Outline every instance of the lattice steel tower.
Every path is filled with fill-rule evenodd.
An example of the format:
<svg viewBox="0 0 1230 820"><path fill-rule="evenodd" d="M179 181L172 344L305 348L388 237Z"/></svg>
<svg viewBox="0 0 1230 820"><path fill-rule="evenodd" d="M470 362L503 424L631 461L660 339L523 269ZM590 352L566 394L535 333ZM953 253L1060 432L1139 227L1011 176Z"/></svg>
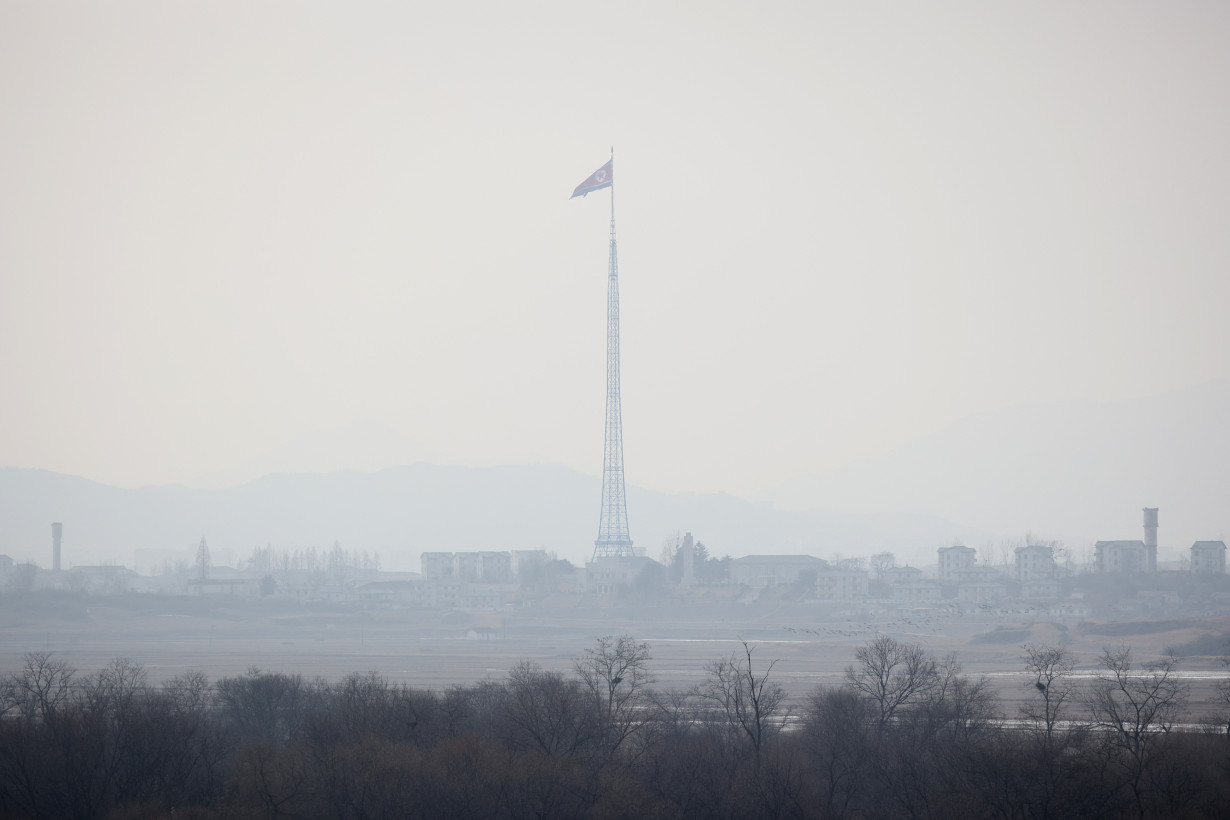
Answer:
<svg viewBox="0 0 1230 820"><path fill-rule="evenodd" d="M577 188L573 196L582 195L603 188L611 188L611 214L609 247L607 318L606 406L602 497L599 526L593 558L634 556L633 545L629 532L626 504L620 386L620 347L618 269L614 207L613 174L613 155L611 160Z"/></svg>

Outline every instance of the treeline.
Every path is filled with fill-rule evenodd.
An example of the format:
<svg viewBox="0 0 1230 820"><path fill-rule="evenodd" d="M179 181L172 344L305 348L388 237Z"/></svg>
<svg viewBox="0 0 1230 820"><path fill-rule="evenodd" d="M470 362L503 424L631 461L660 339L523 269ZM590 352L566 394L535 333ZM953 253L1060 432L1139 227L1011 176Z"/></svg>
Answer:
<svg viewBox="0 0 1230 820"><path fill-rule="evenodd" d="M243 565L248 569L273 575L284 583L299 575L307 575L321 582L343 583L357 570L379 571L380 567L379 553L369 553L365 550L346 550L336 540L330 550L312 548L278 549L270 545L253 548L252 553Z"/></svg>
<svg viewBox="0 0 1230 820"><path fill-rule="evenodd" d="M564 674L522 662L501 679L436 691L396 684L372 672L329 681L255 669L212 682L196 671L153 686L141 665L122 659L87 675L48 654L27 654L24 667L0 680L0 816L11 818L567 818L1193 818L1225 816L1230 805L1230 743L1221 724L1202 731L1178 731L1187 691L1171 660L1138 668L1127 649L1105 651L1095 680L1078 684L1069 653L1056 647L1026 646L1030 699L1019 715L1004 715L987 679L967 676L953 657L936 658L917 646L881 637L859 648L841 686L818 688L793 709L772 668L748 645L706 666L703 684L686 691L655 688L649 646L625 636L601 639Z"/></svg>

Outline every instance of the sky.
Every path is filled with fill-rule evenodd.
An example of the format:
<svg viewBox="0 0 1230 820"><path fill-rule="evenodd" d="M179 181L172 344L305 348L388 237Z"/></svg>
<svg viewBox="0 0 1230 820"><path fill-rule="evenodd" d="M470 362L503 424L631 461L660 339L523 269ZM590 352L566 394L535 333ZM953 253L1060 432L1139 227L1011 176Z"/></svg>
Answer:
<svg viewBox="0 0 1230 820"><path fill-rule="evenodd" d="M0 15L0 465L51 469L121 486L201 482L269 452L358 424L387 429L439 464L560 463L593 475L601 473L609 191L570 201L571 189L615 153L621 296L625 457L628 482L661 491L753 493L883 452L972 414L1031 400L1142 397L1230 376L1230 150L1230 5L1223 2L627 3L4 2Z"/></svg>

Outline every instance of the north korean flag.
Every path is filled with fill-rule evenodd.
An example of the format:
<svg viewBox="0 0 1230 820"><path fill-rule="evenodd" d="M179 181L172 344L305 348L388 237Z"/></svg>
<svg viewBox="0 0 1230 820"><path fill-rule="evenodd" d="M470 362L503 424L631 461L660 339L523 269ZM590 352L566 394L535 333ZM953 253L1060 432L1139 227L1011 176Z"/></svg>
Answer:
<svg viewBox="0 0 1230 820"><path fill-rule="evenodd" d="M577 186L570 198L583 197L589 193L606 188L611 187L613 176L613 158Z"/></svg>

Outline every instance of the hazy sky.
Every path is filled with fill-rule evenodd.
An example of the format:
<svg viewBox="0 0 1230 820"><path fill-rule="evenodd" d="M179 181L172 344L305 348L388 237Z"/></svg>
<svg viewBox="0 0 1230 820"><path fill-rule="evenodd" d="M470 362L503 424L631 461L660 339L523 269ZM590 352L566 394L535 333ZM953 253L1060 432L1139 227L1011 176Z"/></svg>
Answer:
<svg viewBox="0 0 1230 820"><path fill-rule="evenodd" d="M1037 398L1118 398L1155 393L1230 375L1230 5L1224 2L858 3L611 3L3 2L0 20L0 464L53 469L122 485L194 481L314 432L374 420L419 443L434 459L459 463L559 462L593 474L601 472L608 192L569 202L571 189L616 151L627 479L653 489L749 493L891 447L973 412Z"/></svg>

